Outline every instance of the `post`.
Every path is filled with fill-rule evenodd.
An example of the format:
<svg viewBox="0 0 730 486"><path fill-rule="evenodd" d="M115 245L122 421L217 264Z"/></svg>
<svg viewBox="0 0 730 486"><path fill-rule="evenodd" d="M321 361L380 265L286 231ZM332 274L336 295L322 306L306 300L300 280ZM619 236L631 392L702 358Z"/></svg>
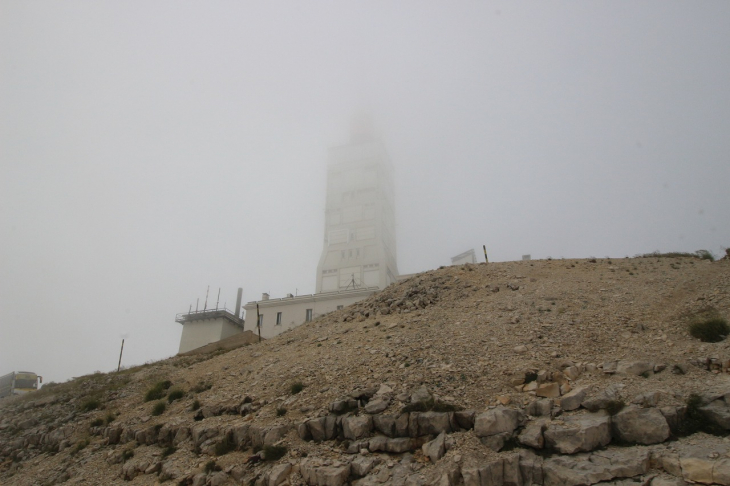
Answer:
<svg viewBox="0 0 730 486"><path fill-rule="evenodd" d="M121 364L123 350L124 344L124 339L122 339L120 354L119 359L118 368L117 372L118 371L119 373Z"/></svg>
<svg viewBox="0 0 730 486"><path fill-rule="evenodd" d="M258 332L259 342L261 342L261 322L259 310L259 305L257 302L256 306L257 316L257 322Z"/></svg>
<svg viewBox="0 0 730 486"><path fill-rule="evenodd" d="M484 254L485 258L485 262L488 263L488 260L486 247L487 246L483 245Z"/></svg>

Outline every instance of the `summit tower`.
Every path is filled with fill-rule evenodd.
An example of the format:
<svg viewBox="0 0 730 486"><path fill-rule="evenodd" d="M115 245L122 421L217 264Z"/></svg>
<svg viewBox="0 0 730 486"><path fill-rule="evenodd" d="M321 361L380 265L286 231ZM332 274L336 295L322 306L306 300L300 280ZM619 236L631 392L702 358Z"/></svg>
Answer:
<svg viewBox="0 0 730 486"><path fill-rule="evenodd" d="M346 144L330 148L328 160L324 246L317 270L316 293L376 287L381 289L396 281L398 274L396 258L393 169L384 145L375 133L372 122L368 117L360 116L352 121L350 142Z"/></svg>

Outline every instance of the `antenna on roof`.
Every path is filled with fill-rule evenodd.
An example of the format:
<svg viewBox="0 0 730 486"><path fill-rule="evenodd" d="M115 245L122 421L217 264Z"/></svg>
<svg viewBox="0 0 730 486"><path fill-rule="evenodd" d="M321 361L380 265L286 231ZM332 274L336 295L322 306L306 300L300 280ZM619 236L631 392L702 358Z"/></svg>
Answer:
<svg viewBox="0 0 730 486"><path fill-rule="evenodd" d="M216 305L216 310L218 310L219 301L220 295L220 289L221 291L220 287L219 289Z"/></svg>
<svg viewBox="0 0 730 486"><path fill-rule="evenodd" d="M207 304L209 292L209 286L207 287L205 303L204 307L204 311L207 310Z"/></svg>
<svg viewBox="0 0 730 486"><path fill-rule="evenodd" d="M199 304L199 298L197 298L196 301L196 312L198 312Z"/></svg>

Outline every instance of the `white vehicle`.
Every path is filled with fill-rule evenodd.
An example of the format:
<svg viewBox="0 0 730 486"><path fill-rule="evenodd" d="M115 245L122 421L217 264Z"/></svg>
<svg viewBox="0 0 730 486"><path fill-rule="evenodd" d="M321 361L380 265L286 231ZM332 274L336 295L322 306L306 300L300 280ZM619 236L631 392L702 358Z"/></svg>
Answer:
<svg viewBox="0 0 730 486"><path fill-rule="evenodd" d="M42 383L42 378L33 372L20 371L18 372L13 372L0 377L0 398L13 395L18 395L37 390L39 383Z"/></svg>

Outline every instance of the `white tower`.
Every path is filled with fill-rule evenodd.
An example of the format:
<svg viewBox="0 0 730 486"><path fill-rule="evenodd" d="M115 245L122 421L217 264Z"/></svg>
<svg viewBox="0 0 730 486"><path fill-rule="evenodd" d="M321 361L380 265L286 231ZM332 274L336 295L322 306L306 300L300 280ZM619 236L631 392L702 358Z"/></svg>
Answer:
<svg viewBox="0 0 730 486"><path fill-rule="evenodd" d="M329 149L324 246L318 267L316 289L317 293L357 288L378 287L382 289L396 280L397 275L394 205L393 170L384 146L375 136L371 120L366 117L359 117L353 121L350 143Z"/></svg>

